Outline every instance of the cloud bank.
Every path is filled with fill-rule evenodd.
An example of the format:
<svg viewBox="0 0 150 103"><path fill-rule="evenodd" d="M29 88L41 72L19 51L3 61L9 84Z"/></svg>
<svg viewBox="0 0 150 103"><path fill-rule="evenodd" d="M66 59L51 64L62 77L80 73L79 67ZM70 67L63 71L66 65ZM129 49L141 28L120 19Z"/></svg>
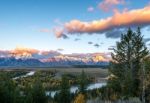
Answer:
<svg viewBox="0 0 150 103"><path fill-rule="evenodd" d="M54 60L52 59L59 60L63 60L61 59L68 60L77 60L81 61L81 59L86 60L91 60L92 57L94 59L92 60L105 61L109 61L110 59L110 53L79 53L67 54L63 54L59 52L65 50L61 48L59 49L57 49L57 51L52 50L46 51L43 50L43 51L35 49L22 47L18 47L13 50L0 50L0 58L6 58L13 57L17 59L24 58L24 59L26 58L30 58L37 59L41 61ZM99 59L100 58L102 59Z"/></svg>
<svg viewBox="0 0 150 103"><path fill-rule="evenodd" d="M35 49L22 47L17 47L13 50L0 50L0 57L13 57L20 58L21 57L26 58L30 58L28 57L33 58L38 58L39 59L52 57L60 55L60 54L62 54L57 51L52 50L46 51L43 50L43 51Z"/></svg>
<svg viewBox="0 0 150 103"><path fill-rule="evenodd" d="M64 27L55 28L54 34L55 32L55 34L58 38L63 37L64 33L66 35L71 35L75 34L75 35L87 33L88 34L100 33L98 34L106 33L106 37L120 37L115 35L120 35L118 34L111 34L106 32L110 31L114 31L116 29L121 29L129 27L134 27L139 26L141 27L146 26L150 24L150 6L147 6L145 7L141 9L137 9L128 11L126 10L121 13L120 12L116 10L113 16L103 19L98 20L94 20L89 22L77 20L71 20L70 22L66 22L63 26ZM116 30L115 32L117 33Z"/></svg>

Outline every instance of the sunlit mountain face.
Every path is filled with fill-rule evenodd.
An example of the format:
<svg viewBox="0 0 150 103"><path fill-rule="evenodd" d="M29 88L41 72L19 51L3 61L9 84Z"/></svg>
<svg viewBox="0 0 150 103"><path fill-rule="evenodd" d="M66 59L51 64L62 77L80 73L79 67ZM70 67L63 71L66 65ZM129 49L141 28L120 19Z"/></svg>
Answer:
<svg viewBox="0 0 150 103"><path fill-rule="evenodd" d="M6 50L8 51L1 50L0 53L0 66L11 66L11 65L15 66L15 64L21 66L32 66L34 64L36 66L44 66L46 63L46 66L52 66L50 65L57 66L62 65L60 66L67 65L102 65L99 63L105 63L105 65L109 62L110 58L110 54L108 53L83 53L65 54L59 53L61 52L51 50L47 51L42 51L34 49L21 47L18 47L13 50Z"/></svg>

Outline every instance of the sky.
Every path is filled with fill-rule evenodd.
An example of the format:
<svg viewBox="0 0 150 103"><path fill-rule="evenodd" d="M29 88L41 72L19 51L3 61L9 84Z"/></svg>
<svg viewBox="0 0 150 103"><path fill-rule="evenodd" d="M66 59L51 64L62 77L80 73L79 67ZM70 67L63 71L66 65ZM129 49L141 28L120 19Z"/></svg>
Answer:
<svg viewBox="0 0 150 103"><path fill-rule="evenodd" d="M109 48L115 45L116 41L118 41L121 33L125 31L127 28L131 27L135 29L138 26L140 26L146 42L147 46L150 45L150 0L1 0L0 3L0 49L5 50L9 50L20 47L32 48L40 50L55 50L65 54L78 53L85 53L106 52L110 52Z"/></svg>

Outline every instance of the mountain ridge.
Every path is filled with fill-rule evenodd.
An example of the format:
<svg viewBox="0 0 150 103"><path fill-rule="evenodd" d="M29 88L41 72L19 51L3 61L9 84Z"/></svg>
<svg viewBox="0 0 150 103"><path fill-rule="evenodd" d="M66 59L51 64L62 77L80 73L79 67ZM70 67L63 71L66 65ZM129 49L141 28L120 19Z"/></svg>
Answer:
<svg viewBox="0 0 150 103"><path fill-rule="evenodd" d="M100 66L98 67L103 66L107 66L109 63L110 62L102 61L95 62L91 60L92 61L85 62L81 60L82 61L74 60L64 60L62 59L58 61L58 60L53 59L53 61L43 62L37 59L31 58L19 58L17 59L13 57L8 57L6 58L2 57L4 58L0 58L0 66L3 67L7 66L10 67L19 67L23 66L28 67L86 67L90 66L88 67L93 66L93 67L96 66L94 67L98 66L96 67Z"/></svg>

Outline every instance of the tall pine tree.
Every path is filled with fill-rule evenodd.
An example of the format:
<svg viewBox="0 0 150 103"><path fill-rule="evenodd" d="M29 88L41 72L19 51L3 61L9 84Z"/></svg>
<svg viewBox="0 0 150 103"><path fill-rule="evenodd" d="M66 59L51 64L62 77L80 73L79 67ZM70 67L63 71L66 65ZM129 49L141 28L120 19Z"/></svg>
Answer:
<svg viewBox="0 0 150 103"><path fill-rule="evenodd" d="M21 102L22 99L20 94L19 89L15 83L10 77L9 79L9 75L4 73L5 74L0 75L0 103L17 103Z"/></svg>
<svg viewBox="0 0 150 103"><path fill-rule="evenodd" d="M86 93L87 83L87 76L84 71L85 70L82 70L79 80L79 91L81 94L85 94Z"/></svg>
<svg viewBox="0 0 150 103"><path fill-rule="evenodd" d="M114 53L112 53L112 60L111 64L110 73L114 75L115 77L114 81L117 82L119 88L120 86L122 95L127 97L132 96L140 96L140 79L140 74L139 74L142 68L141 66L142 64L142 60L148 55L148 51L145 45L143 40L143 36L141 35L140 28L138 28L136 32L134 32L129 28L126 34L123 34L122 33L120 42L117 42L116 47L115 49L114 47ZM111 80L109 81L112 83L113 83Z"/></svg>
<svg viewBox="0 0 150 103"><path fill-rule="evenodd" d="M44 89L41 82L40 82L39 78L36 78L34 82L31 86L28 87L26 93L27 91L26 96L26 103L47 103L48 101L48 97L47 97Z"/></svg>
<svg viewBox="0 0 150 103"><path fill-rule="evenodd" d="M70 103L71 99L70 90L69 81L66 75L64 75L63 74L62 79L60 87L59 99L58 103Z"/></svg>

